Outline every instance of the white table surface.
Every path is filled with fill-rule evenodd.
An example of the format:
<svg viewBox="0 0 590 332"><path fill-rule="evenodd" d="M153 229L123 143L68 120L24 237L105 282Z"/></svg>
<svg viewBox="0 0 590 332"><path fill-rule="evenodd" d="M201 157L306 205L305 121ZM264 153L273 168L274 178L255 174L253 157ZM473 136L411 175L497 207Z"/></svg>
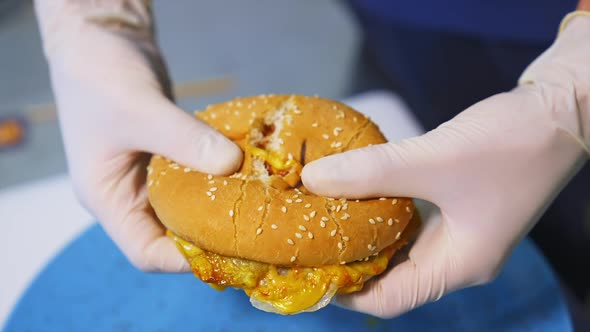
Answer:
<svg viewBox="0 0 590 332"><path fill-rule="evenodd" d="M94 223L92 216L80 206L73 192L69 177L65 174L0 190L0 222L4 228L0 236L0 265L2 269L0 288L0 326L2 326L18 300L29 284L50 260L65 246L81 232ZM347 99L346 102L358 110L370 116L379 126L389 141L395 141L421 134L423 130L412 117L403 103L397 96L387 92L375 91Z"/></svg>

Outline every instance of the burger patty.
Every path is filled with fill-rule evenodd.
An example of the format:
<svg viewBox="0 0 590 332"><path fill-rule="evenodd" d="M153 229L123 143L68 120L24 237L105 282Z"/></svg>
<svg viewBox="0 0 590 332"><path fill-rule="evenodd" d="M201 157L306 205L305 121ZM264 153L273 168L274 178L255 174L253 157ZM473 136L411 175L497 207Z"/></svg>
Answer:
<svg viewBox="0 0 590 332"><path fill-rule="evenodd" d="M188 261L195 276L217 290L223 290L228 287L244 289L246 294L260 302L268 304L280 313L289 314L300 312L314 305L323 298L329 291L333 290L338 294L345 294L357 291L362 289L365 281L384 272L388 265L393 254L400 248L407 243L409 235L420 225L417 214L410 223L398 241L376 254L355 262L317 267L283 267L235 257L228 257L200 249L194 245L169 231L167 233Z"/></svg>

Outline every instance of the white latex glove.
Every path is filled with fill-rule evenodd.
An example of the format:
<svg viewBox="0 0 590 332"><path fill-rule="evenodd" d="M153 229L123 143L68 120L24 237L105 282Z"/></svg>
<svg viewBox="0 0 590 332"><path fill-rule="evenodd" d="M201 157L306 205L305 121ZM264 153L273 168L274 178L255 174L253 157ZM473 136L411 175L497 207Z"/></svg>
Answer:
<svg viewBox="0 0 590 332"><path fill-rule="evenodd" d="M154 40L154 31L149 1L125 0L78 1L74 0L36 0L36 7L46 54L49 64L71 176L80 200L100 222L108 234L137 268L148 271L188 271L188 266L185 260L170 240L148 204L145 183L147 161L150 153L160 154L203 172L221 174L232 172L239 166L242 156L240 149L223 136L178 108L170 101L170 87L164 64Z"/></svg>
<svg viewBox="0 0 590 332"><path fill-rule="evenodd" d="M380 278L368 284L362 292L338 298L337 304L358 311L382 317L393 317L458 289L489 282L494 278L512 249L533 226L552 200L587 160L590 143L590 17L579 16L572 19L552 47L524 73L520 86L510 92L497 95L476 104L427 134L400 142L374 146L324 158L308 164L303 171L303 183L313 192L333 197L361 198L366 197L401 196L417 198L434 203L440 210L427 216L423 230L409 251L409 258L393 268Z"/></svg>

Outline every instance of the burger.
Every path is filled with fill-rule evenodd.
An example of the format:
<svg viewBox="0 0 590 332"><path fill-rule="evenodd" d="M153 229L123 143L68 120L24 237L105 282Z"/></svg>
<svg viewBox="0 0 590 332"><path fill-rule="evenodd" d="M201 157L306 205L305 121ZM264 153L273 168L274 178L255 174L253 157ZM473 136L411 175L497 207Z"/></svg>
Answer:
<svg viewBox="0 0 590 332"><path fill-rule="evenodd" d="M309 192L301 182L300 173L305 164L329 155L386 142L378 127L366 116L341 103L323 98L292 95L264 95L240 98L210 106L194 115L236 143L244 152L243 163L237 172L228 176L205 174L157 155L153 156L148 167L148 190L151 206L182 254L186 257L196 277L219 291L229 287L244 290L253 306L261 310L286 315L315 311L327 305L335 295L360 291L367 280L384 272L395 252L406 244L420 226L412 199L401 197L385 197L357 200L335 197L322 197Z"/></svg>

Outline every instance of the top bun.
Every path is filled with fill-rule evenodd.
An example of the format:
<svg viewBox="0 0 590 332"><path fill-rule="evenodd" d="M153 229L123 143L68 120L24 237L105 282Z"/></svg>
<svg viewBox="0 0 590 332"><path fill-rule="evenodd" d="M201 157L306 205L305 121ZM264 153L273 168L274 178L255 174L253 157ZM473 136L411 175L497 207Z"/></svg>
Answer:
<svg viewBox="0 0 590 332"><path fill-rule="evenodd" d="M304 164L328 155L387 142L378 127L364 115L339 102L315 97L275 95L240 98L210 106L205 111L194 114L199 118L238 144L245 153L243 164L238 172L229 176L212 176L185 167L160 156L154 156L148 168L148 190L150 202L162 223L175 234L201 248L224 256L235 257L282 266L319 266L356 261L377 253L397 240L413 216L414 208L412 200L407 198L382 198L363 200L351 200L323 197L311 194L302 186L299 175Z"/></svg>

